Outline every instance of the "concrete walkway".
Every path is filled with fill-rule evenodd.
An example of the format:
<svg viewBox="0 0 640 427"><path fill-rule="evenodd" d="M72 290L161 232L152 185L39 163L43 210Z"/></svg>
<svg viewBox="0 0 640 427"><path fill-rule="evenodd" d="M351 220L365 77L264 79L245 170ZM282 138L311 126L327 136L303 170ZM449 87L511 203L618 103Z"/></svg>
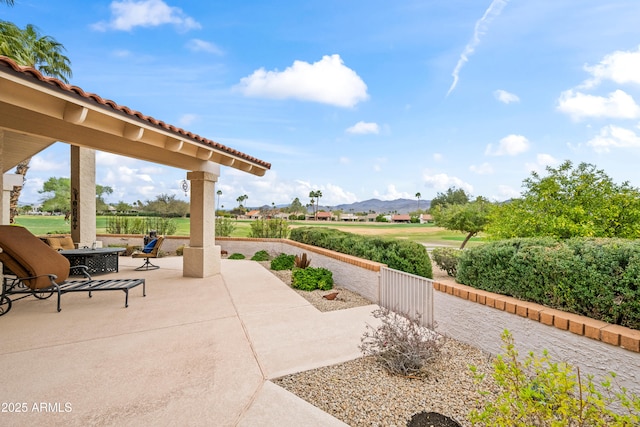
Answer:
<svg viewBox="0 0 640 427"><path fill-rule="evenodd" d="M97 292L91 299L85 293L63 295L61 313L55 311L55 297L42 301L31 297L14 303L12 310L0 319L0 426L70 425L157 426L169 425L210 426L341 426L345 424L272 383L270 379L297 372L350 360L360 356L358 345L367 323L376 324L371 314L375 306L322 313L257 263L249 261L222 260L222 275L204 279L182 278L182 258L170 257L154 260L162 269L145 272L133 271L143 261L120 257L120 273L97 277L147 278L147 296L143 299L141 286L130 291L128 308L124 308L124 292Z"/></svg>

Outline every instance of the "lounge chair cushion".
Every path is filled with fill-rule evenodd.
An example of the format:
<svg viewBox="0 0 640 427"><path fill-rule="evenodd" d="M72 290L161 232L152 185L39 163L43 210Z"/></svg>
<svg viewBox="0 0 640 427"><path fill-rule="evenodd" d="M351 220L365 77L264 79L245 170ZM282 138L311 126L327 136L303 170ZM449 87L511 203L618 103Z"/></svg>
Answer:
<svg viewBox="0 0 640 427"><path fill-rule="evenodd" d="M151 253L153 250L156 244L158 239L154 239L150 241L144 246L144 247L142 251L144 253Z"/></svg>
<svg viewBox="0 0 640 427"><path fill-rule="evenodd" d="M49 237L46 239L49 246L55 250L75 249L74 242L70 236L63 236L59 237Z"/></svg>
<svg viewBox="0 0 640 427"><path fill-rule="evenodd" d="M47 275L51 274L57 276L56 282L61 283L68 278L70 270L69 260L24 228L19 226L0 226L0 247L3 251L0 255L0 259L12 272L20 277L41 276L36 278L22 281L32 289L40 289L50 287L52 282Z"/></svg>

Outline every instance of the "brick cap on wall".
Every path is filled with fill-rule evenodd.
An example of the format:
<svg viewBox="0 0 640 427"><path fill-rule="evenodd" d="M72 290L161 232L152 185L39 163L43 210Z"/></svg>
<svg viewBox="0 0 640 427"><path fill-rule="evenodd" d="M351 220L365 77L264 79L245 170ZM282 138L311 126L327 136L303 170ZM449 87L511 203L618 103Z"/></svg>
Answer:
<svg viewBox="0 0 640 427"><path fill-rule="evenodd" d="M447 283L433 281L434 289L451 295L527 318L548 325L612 345L619 346L627 350L640 353L640 331L625 327L554 309L538 304L473 288L469 286L456 283Z"/></svg>

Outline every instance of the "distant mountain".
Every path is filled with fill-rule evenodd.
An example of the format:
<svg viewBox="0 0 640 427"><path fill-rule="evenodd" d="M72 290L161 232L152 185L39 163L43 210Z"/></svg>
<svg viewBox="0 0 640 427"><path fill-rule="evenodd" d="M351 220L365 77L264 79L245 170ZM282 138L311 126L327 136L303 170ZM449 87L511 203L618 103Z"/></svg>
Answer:
<svg viewBox="0 0 640 427"><path fill-rule="evenodd" d="M379 214L383 214L396 212L400 214L404 214L418 210L418 200L406 199L387 200L371 199L369 200L347 204L337 205L331 209L339 209L346 213L368 212L372 211ZM420 200L420 209L425 210L430 207L430 200Z"/></svg>

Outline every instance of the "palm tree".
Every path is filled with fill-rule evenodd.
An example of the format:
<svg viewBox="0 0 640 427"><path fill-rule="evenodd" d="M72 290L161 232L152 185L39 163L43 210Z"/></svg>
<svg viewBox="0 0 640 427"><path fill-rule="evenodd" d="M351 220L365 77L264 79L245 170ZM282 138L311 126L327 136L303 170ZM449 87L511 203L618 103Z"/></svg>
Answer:
<svg viewBox="0 0 640 427"><path fill-rule="evenodd" d="M42 36L34 25L29 24L23 29L8 21L0 21L0 54L13 59L17 64L36 68L43 74L58 78L68 84L68 78L72 75L69 58L62 54L64 50L63 45L50 36ZM17 211L17 207L22 188L21 186L12 188L10 195L10 223L14 223L14 217ZM23 176L24 182L31 158L27 158L18 164L16 168L16 173ZM14 0L0 0L10 6L14 5Z"/></svg>
<svg viewBox="0 0 640 427"><path fill-rule="evenodd" d="M314 211L314 216L316 221L317 219L317 214L319 207L319 200L322 196L322 192L319 190L315 191L312 191L308 194L311 199L311 203L313 207L315 201Z"/></svg>
<svg viewBox="0 0 640 427"><path fill-rule="evenodd" d="M217 206L216 211L219 210L220 198L223 193L222 194L222 190L219 189L216 193L218 197L217 200Z"/></svg>
<svg viewBox="0 0 640 427"><path fill-rule="evenodd" d="M418 191L415 195L415 196L417 199L418 203L417 203L418 205L417 210L420 211L419 205L421 196L421 193L419 192Z"/></svg>

